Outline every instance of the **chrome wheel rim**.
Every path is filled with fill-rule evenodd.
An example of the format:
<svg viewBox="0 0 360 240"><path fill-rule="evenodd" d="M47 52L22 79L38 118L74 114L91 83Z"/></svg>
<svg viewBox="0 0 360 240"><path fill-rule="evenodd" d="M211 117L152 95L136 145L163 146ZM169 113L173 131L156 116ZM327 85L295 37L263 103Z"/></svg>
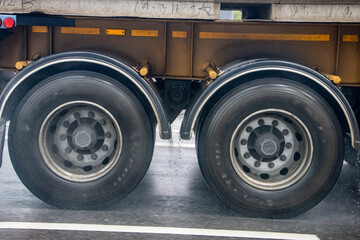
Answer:
<svg viewBox="0 0 360 240"><path fill-rule="evenodd" d="M93 181L102 177L111 171L118 162L122 148L122 136L120 127L112 114L103 107L98 104L87 101L72 101L61 105L54 109L45 119L40 129L39 142L40 152L45 163L53 173L64 179L75 182L86 182Z"/></svg>
<svg viewBox="0 0 360 240"><path fill-rule="evenodd" d="M306 126L298 117L291 113L280 109L266 109L256 112L250 115L240 122L233 134L231 140L230 150L231 162L236 174L245 182L252 187L263 190L278 190L286 188L293 185L301 179L306 173L311 165L313 153L313 145L310 133Z"/></svg>

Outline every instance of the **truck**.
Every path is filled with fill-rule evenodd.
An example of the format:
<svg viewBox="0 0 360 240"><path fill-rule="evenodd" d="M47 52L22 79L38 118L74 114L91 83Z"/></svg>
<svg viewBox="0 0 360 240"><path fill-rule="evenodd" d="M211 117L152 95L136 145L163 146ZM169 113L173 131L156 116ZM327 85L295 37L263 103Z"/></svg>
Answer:
<svg viewBox="0 0 360 240"><path fill-rule="evenodd" d="M2 154L5 142L6 124L10 121L8 132L8 146L12 165L23 184L36 196L48 204L64 209L99 209L124 198L136 187L146 173L152 158L157 126L161 139L172 139L171 124L181 111L185 110L180 131L181 139L188 140L195 136L196 151L201 171L209 187L220 200L232 209L248 216L271 218L292 217L311 209L328 194L336 182L341 170L345 153L350 164L358 168L360 100L360 44L360 5L358 1L340 0L325 1L321 0L193 0L150 1L20 0L0 0L0 68L1 72L0 119L0 148ZM242 19L221 19L220 14L234 15L234 11Z"/></svg>

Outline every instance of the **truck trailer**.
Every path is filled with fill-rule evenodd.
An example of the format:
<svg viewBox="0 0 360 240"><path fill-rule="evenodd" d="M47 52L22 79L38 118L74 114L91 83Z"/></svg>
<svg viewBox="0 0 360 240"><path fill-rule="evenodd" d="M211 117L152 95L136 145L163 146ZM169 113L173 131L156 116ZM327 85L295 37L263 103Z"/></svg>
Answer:
<svg viewBox="0 0 360 240"><path fill-rule="evenodd" d="M319 0L223 0L124 1L118 0L91 1L79 0L0 0L0 81L0 148L2 153L5 141L6 123L10 121L8 132L9 153L14 168L22 183L36 196L48 204L64 209L100 209L125 197L135 188L147 172L152 158L157 126L161 139L172 139L171 124L181 112L185 110L180 133L181 139L188 140L194 137L200 169L209 187L219 199L232 209L249 216L272 218L292 217L311 209L329 193L340 174L345 152L349 163L358 168L360 100L360 44L360 5L358 1L340 0L327 1ZM242 15L242 19L221 19L220 15L225 11L236 11Z"/></svg>

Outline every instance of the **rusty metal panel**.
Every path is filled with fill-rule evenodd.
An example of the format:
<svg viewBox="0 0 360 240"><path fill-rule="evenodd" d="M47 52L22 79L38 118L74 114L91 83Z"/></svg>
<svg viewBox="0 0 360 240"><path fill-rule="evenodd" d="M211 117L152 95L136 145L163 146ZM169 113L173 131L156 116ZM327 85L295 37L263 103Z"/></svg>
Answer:
<svg viewBox="0 0 360 240"><path fill-rule="evenodd" d="M360 86L360 44L359 42L360 26L341 26L341 34L339 38L339 57L338 74L342 79L342 84L346 85L347 84L356 84Z"/></svg>
<svg viewBox="0 0 360 240"><path fill-rule="evenodd" d="M0 69L15 69L15 64L19 59L24 60L27 58L27 33L25 27L15 27L17 28L5 31L4 30L0 31Z"/></svg>
<svg viewBox="0 0 360 240"><path fill-rule="evenodd" d="M181 77L182 76L191 77L191 52L192 30L192 23L168 23L167 32L167 45L166 60L167 58L166 67L166 75L169 76Z"/></svg>
<svg viewBox="0 0 360 240"><path fill-rule="evenodd" d="M260 58L281 59L298 63L315 69L323 73L339 75L342 79L342 84L360 85L360 45L359 41L360 25L284 23L239 23L196 21L173 21L129 19L85 18L78 18L76 22L76 28L46 27L27 27L19 26L6 32L11 34L0 41L0 69L14 69L14 65L17 61L32 60L55 53L78 50L102 53L125 62L132 66L142 63L147 60L151 63L151 76L184 79L205 79L202 69L203 64L210 61L221 67L223 65L235 60Z"/></svg>
<svg viewBox="0 0 360 240"><path fill-rule="evenodd" d="M81 30L72 30L72 33L65 33L61 31L61 28L55 27L53 39L54 53L58 53L66 51L77 51L75 50L98 52L123 60L133 66L142 62L148 59L152 65L152 74L159 75L163 75L164 71L164 58L165 50L164 46L165 40L165 22L156 21L118 20L108 20L92 19L86 20L80 19L76 21L76 28ZM122 34L108 34L108 29L119 30ZM87 34L81 31L88 28L94 29ZM95 32L99 34L93 34Z"/></svg>
<svg viewBox="0 0 360 240"><path fill-rule="evenodd" d="M21 60L37 60L38 58L46 56L50 54L51 36L50 37L51 31L51 27L43 26L39 27L29 27L27 28L28 36L28 59L18 59Z"/></svg>
<svg viewBox="0 0 360 240"><path fill-rule="evenodd" d="M319 69L325 72L333 73L335 67L336 28L332 25L310 24L286 24L264 23L231 24L223 23L211 24L209 23L195 23L194 48L194 76L202 76L201 67L204 62L211 61L220 66L235 60L242 59L266 58L275 59L282 59L299 63L311 67Z"/></svg>

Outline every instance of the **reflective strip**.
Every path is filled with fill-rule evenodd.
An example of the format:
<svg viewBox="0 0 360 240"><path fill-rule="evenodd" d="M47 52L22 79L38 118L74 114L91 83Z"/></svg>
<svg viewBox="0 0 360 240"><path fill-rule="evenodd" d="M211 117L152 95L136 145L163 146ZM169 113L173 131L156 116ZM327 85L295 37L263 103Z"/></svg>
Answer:
<svg viewBox="0 0 360 240"><path fill-rule="evenodd" d="M32 32L37 33L48 33L48 27L46 26L32 26Z"/></svg>
<svg viewBox="0 0 360 240"><path fill-rule="evenodd" d="M268 40L291 41L329 41L330 39L330 35L328 34L278 34L256 33L236 33L214 32L200 32L199 37L199 38L208 39L232 39L255 40Z"/></svg>
<svg viewBox="0 0 360 240"><path fill-rule="evenodd" d="M358 42L359 40L358 35L343 35L343 42Z"/></svg>
<svg viewBox="0 0 360 240"><path fill-rule="evenodd" d="M100 29L98 28L87 28L69 27L61 27L61 33L66 34L77 34L94 35L100 35Z"/></svg>
<svg viewBox="0 0 360 240"><path fill-rule="evenodd" d="M187 38L187 32L185 31L172 31L172 38Z"/></svg>
<svg viewBox="0 0 360 240"><path fill-rule="evenodd" d="M138 37L158 37L158 30L132 30L131 32L131 36Z"/></svg>
<svg viewBox="0 0 360 240"><path fill-rule="evenodd" d="M125 34L125 30L123 29L107 29L106 32L107 35L117 35L124 36Z"/></svg>

